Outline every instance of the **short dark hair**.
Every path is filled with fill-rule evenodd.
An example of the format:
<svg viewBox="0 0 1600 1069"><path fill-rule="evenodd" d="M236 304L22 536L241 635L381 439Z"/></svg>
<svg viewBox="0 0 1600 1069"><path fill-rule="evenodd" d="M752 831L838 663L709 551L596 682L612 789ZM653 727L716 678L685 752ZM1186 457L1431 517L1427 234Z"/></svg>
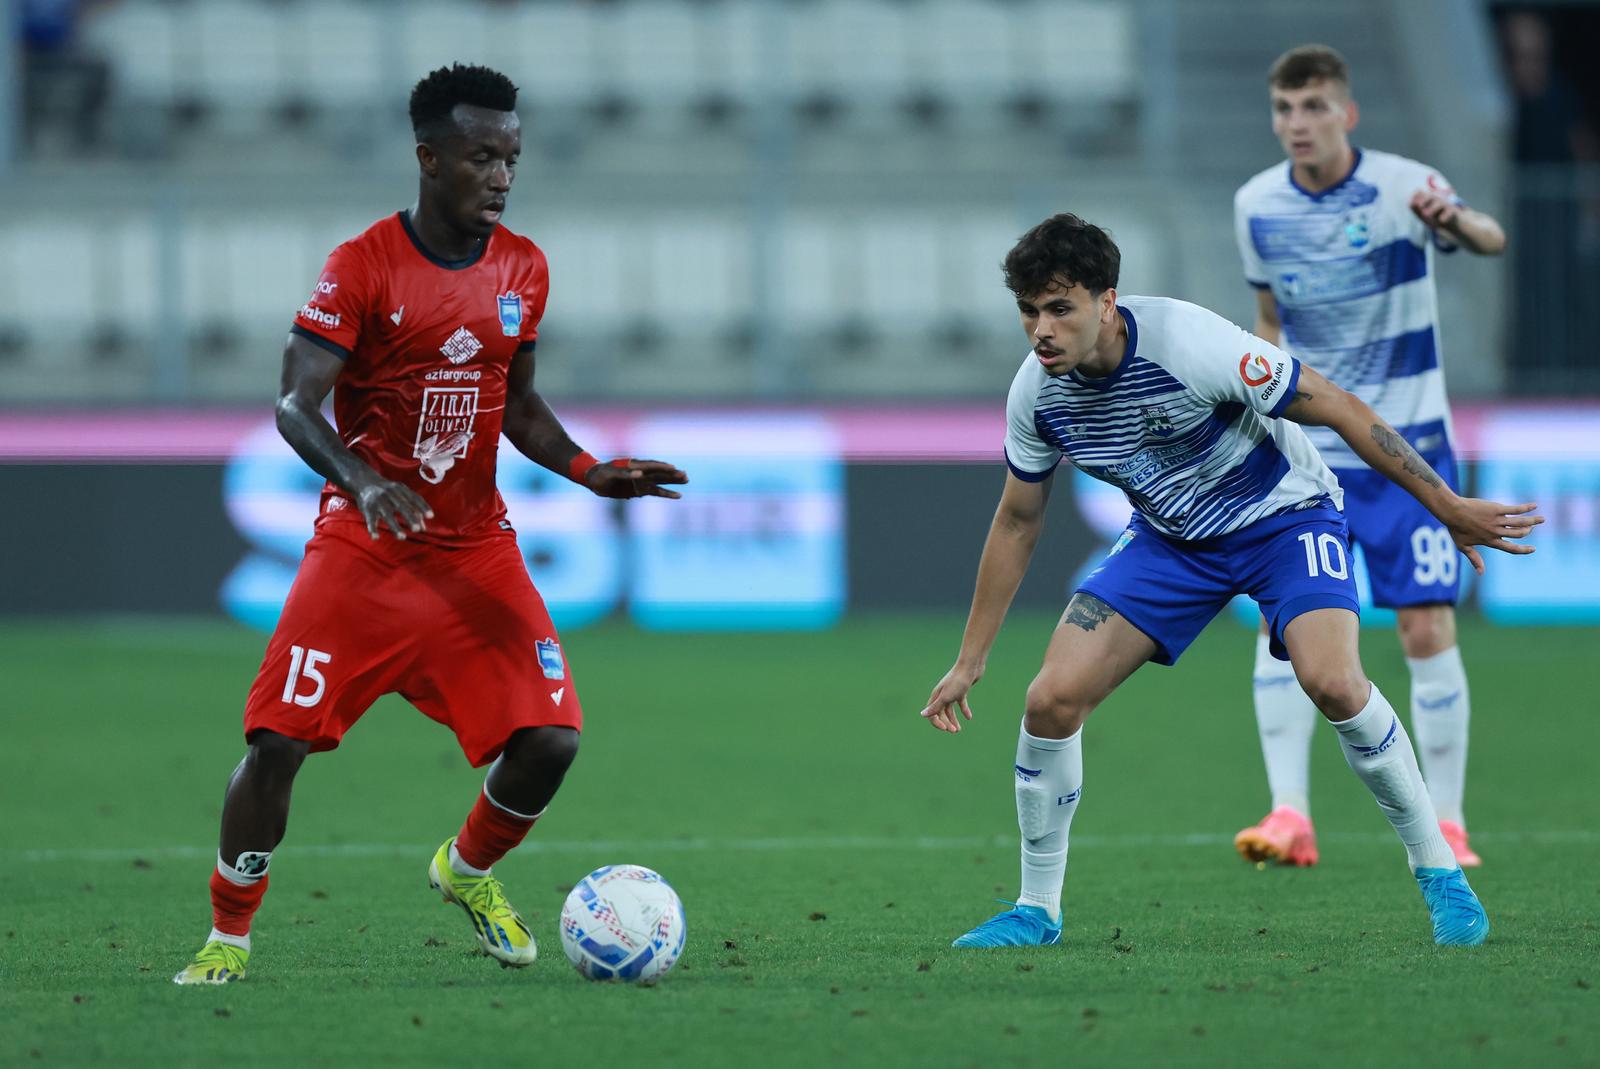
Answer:
<svg viewBox="0 0 1600 1069"><path fill-rule="evenodd" d="M1016 297L1023 298L1043 292L1055 283L1084 286L1093 296L1117 286L1120 268L1120 252L1108 232L1070 213L1060 213L1031 228L1008 253L1003 263L1005 284Z"/></svg>
<svg viewBox="0 0 1600 1069"><path fill-rule="evenodd" d="M419 81L410 94L409 113L415 136L421 142L440 135L442 125L450 122L454 107L462 104L506 112L514 111L518 89L505 75L488 67L455 63L448 67L438 68Z"/></svg>
<svg viewBox="0 0 1600 1069"><path fill-rule="evenodd" d="M1348 64L1339 52L1327 45L1311 44L1296 47L1284 53L1273 64L1268 73L1269 87L1288 90L1299 89L1314 81L1324 80L1338 83L1348 92L1350 84Z"/></svg>

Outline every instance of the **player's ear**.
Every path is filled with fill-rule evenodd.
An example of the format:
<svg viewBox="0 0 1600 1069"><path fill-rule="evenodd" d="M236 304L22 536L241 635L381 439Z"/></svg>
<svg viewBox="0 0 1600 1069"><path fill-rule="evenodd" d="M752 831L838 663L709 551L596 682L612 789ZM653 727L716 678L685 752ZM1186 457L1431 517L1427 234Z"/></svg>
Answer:
<svg viewBox="0 0 1600 1069"><path fill-rule="evenodd" d="M1359 120L1359 108L1356 102L1351 98L1347 97L1343 103L1344 115L1343 130L1348 133L1354 130Z"/></svg>
<svg viewBox="0 0 1600 1069"><path fill-rule="evenodd" d="M429 145L420 141L416 146L416 154L421 172L431 178L437 176L439 168L438 156Z"/></svg>
<svg viewBox="0 0 1600 1069"><path fill-rule="evenodd" d="M1103 324L1109 324L1113 322L1116 314L1116 300L1117 294L1115 288L1107 288L1100 296L1101 311L1100 317Z"/></svg>

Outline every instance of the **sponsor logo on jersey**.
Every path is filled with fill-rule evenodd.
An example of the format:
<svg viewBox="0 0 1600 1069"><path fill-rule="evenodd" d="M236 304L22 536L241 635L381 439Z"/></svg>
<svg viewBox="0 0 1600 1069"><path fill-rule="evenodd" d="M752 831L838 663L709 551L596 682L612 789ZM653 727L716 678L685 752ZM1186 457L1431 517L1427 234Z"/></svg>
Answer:
<svg viewBox="0 0 1600 1069"><path fill-rule="evenodd" d="M453 368L439 368L424 374L424 381L432 382L449 381L457 382L464 381L480 381L483 372L479 369Z"/></svg>
<svg viewBox="0 0 1600 1069"><path fill-rule="evenodd" d="M325 513L330 513L342 510L349 506L348 500L339 496L330 496L324 509Z"/></svg>
<svg viewBox="0 0 1600 1069"><path fill-rule="evenodd" d="M1239 371L1242 381L1248 386L1254 388L1269 382L1273 376L1273 370L1267 359L1261 355L1246 353L1241 359L1239 366Z"/></svg>
<svg viewBox="0 0 1600 1069"><path fill-rule="evenodd" d="M1282 360L1273 365L1271 373L1271 382L1259 395L1262 401L1267 401L1275 394L1284 381L1283 374L1286 365Z"/></svg>
<svg viewBox="0 0 1600 1069"><path fill-rule="evenodd" d="M341 319L340 314L327 312L307 302L298 312L299 317L328 329L338 329Z"/></svg>
<svg viewBox="0 0 1600 1069"><path fill-rule="evenodd" d="M425 481L434 484L440 483L456 461L467 455L478 408L479 391L477 387L425 387L413 455L420 463L420 473Z"/></svg>
<svg viewBox="0 0 1600 1069"><path fill-rule="evenodd" d="M523 307L521 298L516 292L508 292L497 297L497 304L499 319L503 335L510 337L518 337L521 331L523 316Z"/></svg>
<svg viewBox="0 0 1600 1069"><path fill-rule="evenodd" d="M402 320L405 310L405 306L401 305L395 312L391 313L389 317L395 326L399 326Z"/></svg>
<svg viewBox="0 0 1600 1069"><path fill-rule="evenodd" d="M460 364L469 360L481 350L483 344L463 325L456 330L440 348L441 353L453 364Z"/></svg>
<svg viewBox="0 0 1600 1069"><path fill-rule="evenodd" d="M338 288L336 276L326 273L317 280L314 290L313 299L319 296L331 296Z"/></svg>
<svg viewBox="0 0 1600 1069"><path fill-rule="evenodd" d="M1175 433L1175 427L1164 408L1160 406L1151 406L1143 408L1142 412L1146 428L1149 433L1159 437L1166 437Z"/></svg>
<svg viewBox="0 0 1600 1069"><path fill-rule="evenodd" d="M558 642L553 638L536 640L535 649L539 665L545 677L549 679L559 680L565 678L564 661Z"/></svg>

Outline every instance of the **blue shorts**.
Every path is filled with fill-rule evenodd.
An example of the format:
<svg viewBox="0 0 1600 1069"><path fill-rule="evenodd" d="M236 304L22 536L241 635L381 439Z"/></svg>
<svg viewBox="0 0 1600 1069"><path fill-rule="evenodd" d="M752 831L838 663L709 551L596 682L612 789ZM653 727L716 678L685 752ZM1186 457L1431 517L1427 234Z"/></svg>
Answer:
<svg viewBox="0 0 1600 1069"><path fill-rule="evenodd" d="M1325 499L1314 506L1263 519L1239 531L1209 539L1181 542L1159 534L1137 513L1104 561L1079 585L1079 590L1101 599L1157 644L1156 663L1172 665L1221 609L1239 594L1250 595L1269 624L1271 652L1280 660L1288 660L1282 630L1298 615L1320 608L1341 607L1359 615L1358 593L1351 573L1345 517Z"/></svg>
<svg viewBox="0 0 1600 1069"><path fill-rule="evenodd" d="M1364 467L1357 469L1341 469L1334 471L1345 492L1344 504L1352 542L1360 546L1367 567L1373 604L1384 609L1443 603L1454 604L1460 595L1461 556L1446 528L1411 495L1374 470ZM1452 489L1460 490L1454 457L1447 443L1440 449L1420 453Z"/></svg>

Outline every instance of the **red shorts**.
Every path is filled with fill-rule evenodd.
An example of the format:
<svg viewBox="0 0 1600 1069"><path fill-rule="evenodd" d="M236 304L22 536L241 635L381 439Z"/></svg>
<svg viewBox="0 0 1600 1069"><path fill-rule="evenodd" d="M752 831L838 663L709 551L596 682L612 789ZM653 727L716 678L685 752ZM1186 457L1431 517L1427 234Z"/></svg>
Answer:
<svg viewBox="0 0 1600 1069"><path fill-rule="evenodd" d="M452 729L471 764L481 766L497 757L512 733L520 728L554 725L582 729L582 712L557 636L511 532L459 549L399 541L386 532L380 541L371 541L363 524L322 522L312 537L248 698L244 718L245 735L264 728L311 744L312 751L332 749L380 695L397 691L430 718Z"/></svg>

